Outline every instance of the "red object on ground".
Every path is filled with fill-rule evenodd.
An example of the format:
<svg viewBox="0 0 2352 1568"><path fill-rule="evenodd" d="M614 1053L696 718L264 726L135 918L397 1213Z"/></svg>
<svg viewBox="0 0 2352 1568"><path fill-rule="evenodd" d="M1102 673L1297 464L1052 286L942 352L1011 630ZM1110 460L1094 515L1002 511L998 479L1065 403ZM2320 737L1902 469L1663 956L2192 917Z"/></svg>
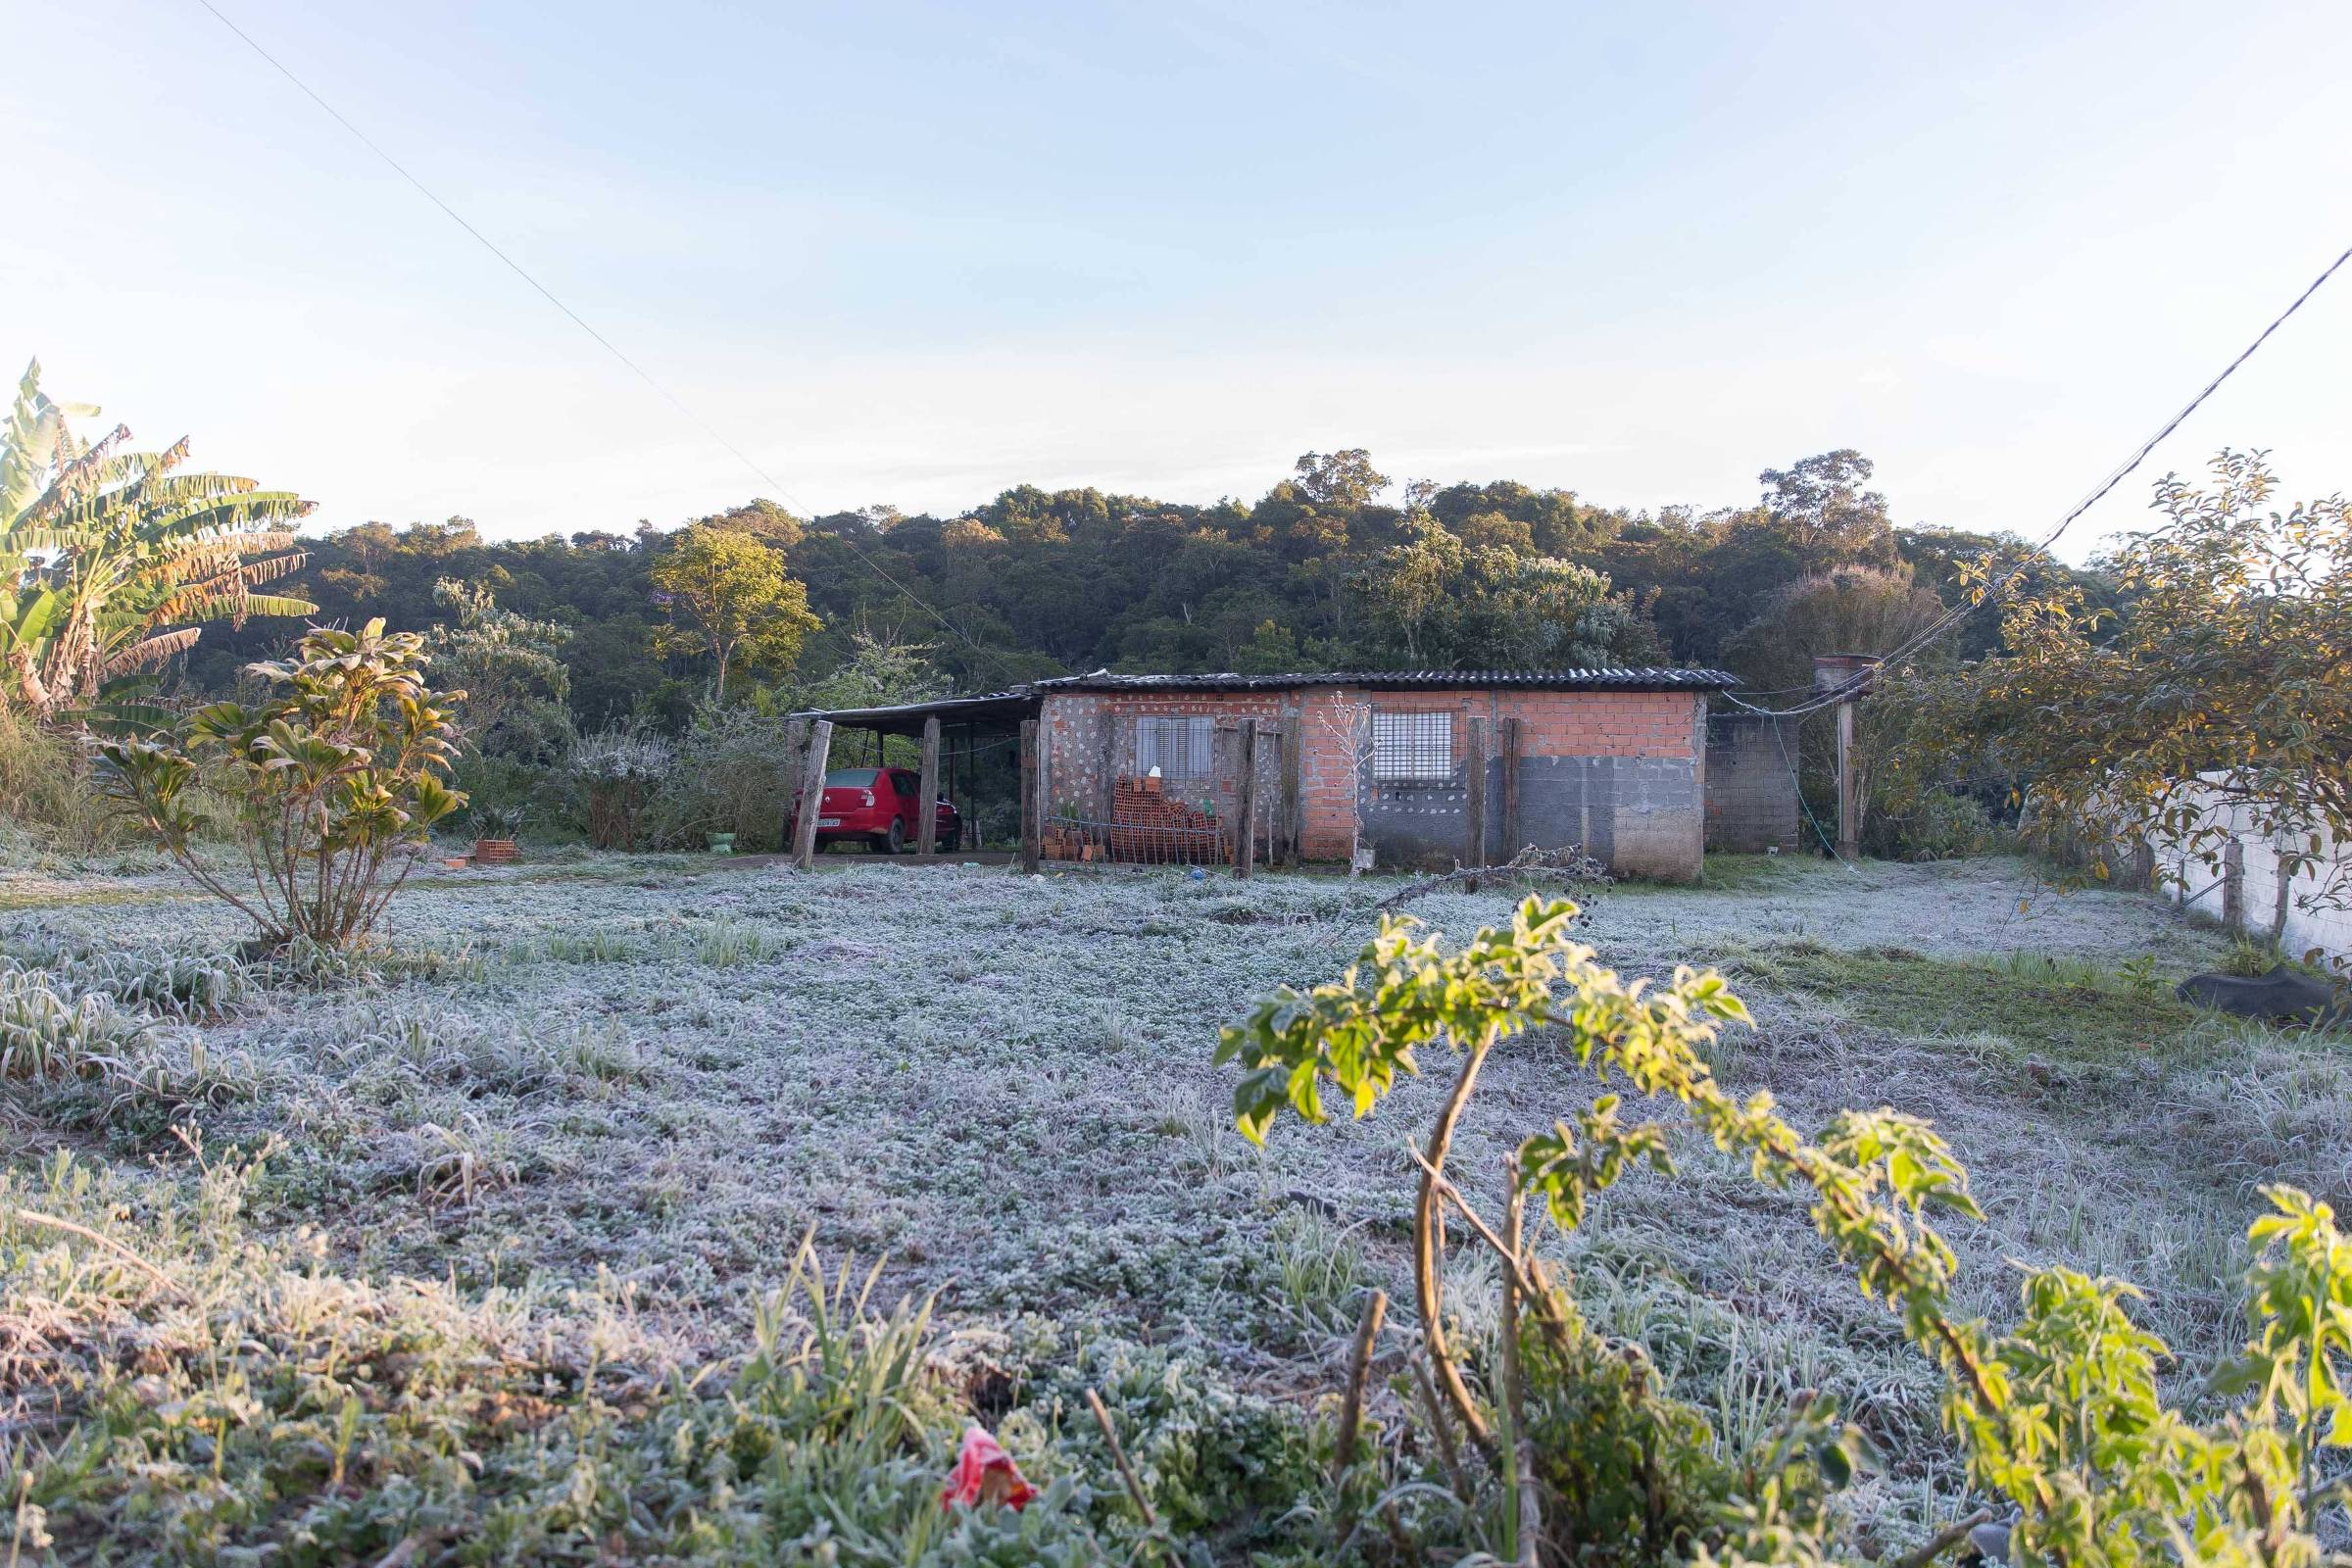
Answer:
<svg viewBox="0 0 2352 1568"><path fill-rule="evenodd" d="M974 1424L964 1433L956 1469L941 1496L943 1509L959 1502L969 1505L1001 1503L1019 1511L1037 1494L1037 1489L1025 1481L1013 1461L986 1429Z"/></svg>
<svg viewBox="0 0 2352 1568"><path fill-rule="evenodd" d="M877 850L895 853L914 848L919 838L920 777L907 768L866 768L829 769L820 801L816 842L820 848L836 841L860 840ZM934 803L935 844L942 852L959 847L961 822L956 807L944 797ZM798 823L797 807L787 818L786 844L795 843Z"/></svg>

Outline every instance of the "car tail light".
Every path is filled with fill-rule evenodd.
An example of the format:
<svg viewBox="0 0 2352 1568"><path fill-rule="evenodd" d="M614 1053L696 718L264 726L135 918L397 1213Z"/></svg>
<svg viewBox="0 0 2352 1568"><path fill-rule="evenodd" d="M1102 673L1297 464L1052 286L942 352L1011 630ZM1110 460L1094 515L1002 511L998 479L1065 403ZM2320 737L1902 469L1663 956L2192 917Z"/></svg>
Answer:
<svg viewBox="0 0 2352 1568"><path fill-rule="evenodd" d="M861 806L868 808L872 807L875 803L874 793L870 789L861 791Z"/></svg>

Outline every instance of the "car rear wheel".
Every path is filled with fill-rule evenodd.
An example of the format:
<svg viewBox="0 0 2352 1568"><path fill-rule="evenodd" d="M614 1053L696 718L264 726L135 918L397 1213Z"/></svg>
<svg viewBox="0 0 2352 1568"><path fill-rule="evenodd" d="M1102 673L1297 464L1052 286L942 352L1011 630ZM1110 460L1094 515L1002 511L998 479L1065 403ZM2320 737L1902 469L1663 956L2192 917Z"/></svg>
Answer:
<svg viewBox="0 0 2352 1568"><path fill-rule="evenodd" d="M906 847L906 832L903 819L894 817L890 823L882 842L888 853L895 855L903 853Z"/></svg>

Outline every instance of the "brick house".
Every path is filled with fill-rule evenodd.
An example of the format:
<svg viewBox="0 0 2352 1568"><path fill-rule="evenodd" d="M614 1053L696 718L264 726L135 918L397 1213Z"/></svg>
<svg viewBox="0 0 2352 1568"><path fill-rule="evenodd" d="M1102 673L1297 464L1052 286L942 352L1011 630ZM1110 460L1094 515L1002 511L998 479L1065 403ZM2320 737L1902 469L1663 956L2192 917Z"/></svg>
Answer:
<svg viewBox="0 0 2352 1568"><path fill-rule="evenodd" d="M1036 743L1024 818L1040 832L1046 858L1230 860L1238 844L1243 752L1253 748L1251 821L1256 860L1342 862L1366 850L1377 866L1446 867L1479 858L1494 864L1524 847L1579 847L1622 874L1668 880L1694 880L1704 848L1784 837L1776 817L1756 828L1746 788L1714 799L1709 775L1710 695L1735 686L1734 676L1711 669L1628 668L1544 671L1403 671L1273 675L1124 675L1102 672L1044 680L1006 691L891 708L800 714L880 734L946 736L946 781L956 776L956 738L965 757L1035 721ZM1743 734L1738 753L1763 782L1765 754Z"/></svg>
<svg viewBox="0 0 2352 1568"><path fill-rule="evenodd" d="M1255 791L1258 854L1267 860L1344 861L1367 848L1378 865L1445 866L1473 859L1470 832L1483 827L1485 860L1494 863L1528 845L1581 847L1621 873L1670 880L1695 879L1705 837L1707 695L1735 684L1722 671L1647 668L1546 671L1375 672L1274 676L1089 674L1037 683L1040 795L1054 818L1114 827L1156 768L1159 794L1193 805L1202 816L1230 821L1238 796L1242 721L1256 720Z"/></svg>

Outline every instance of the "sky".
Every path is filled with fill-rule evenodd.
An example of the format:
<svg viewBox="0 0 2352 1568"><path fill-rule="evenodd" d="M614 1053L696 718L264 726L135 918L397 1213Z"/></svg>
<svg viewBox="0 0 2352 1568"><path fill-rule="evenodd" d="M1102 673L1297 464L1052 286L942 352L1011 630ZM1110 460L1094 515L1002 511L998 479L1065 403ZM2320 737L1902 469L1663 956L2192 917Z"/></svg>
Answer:
<svg viewBox="0 0 2352 1568"><path fill-rule="evenodd" d="M2352 142L2340 121L2352 9L2339 4L1304 4L1245 0L1073 4L463 5L212 0L225 15L691 411L653 390L267 64L197 0L0 1L11 218L0 250L0 359L39 357L51 395L100 404L148 445L191 435L196 461L316 499L315 528L467 516L495 537L672 523L766 494L807 514L883 504L952 515L1020 482L1195 501L1259 497L1304 452L1362 446L1398 481L1510 478L1630 508L1752 502L1759 470L1838 446L1865 452L1899 522L2041 533L2219 369L2352 239ZM2229 446L2268 448L2292 496L2352 489L2352 423L2340 389L2352 334L2350 266L2063 545L2070 558L2145 519L2146 481Z"/></svg>

